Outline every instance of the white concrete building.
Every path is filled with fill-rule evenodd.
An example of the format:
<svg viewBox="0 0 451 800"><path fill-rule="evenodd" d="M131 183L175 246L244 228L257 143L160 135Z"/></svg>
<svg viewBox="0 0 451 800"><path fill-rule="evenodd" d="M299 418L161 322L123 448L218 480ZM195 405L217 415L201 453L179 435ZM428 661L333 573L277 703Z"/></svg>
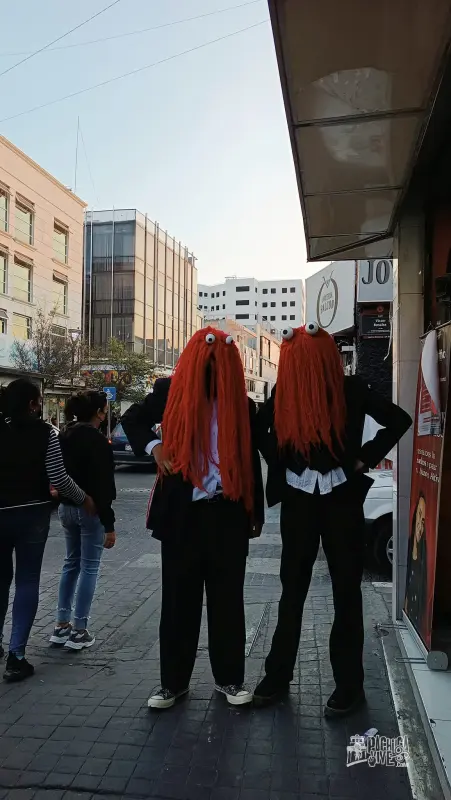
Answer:
<svg viewBox="0 0 451 800"><path fill-rule="evenodd" d="M30 339L35 312L39 307L46 313L54 312L54 335L66 336L69 332L81 330L83 237L83 218L85 203L5 138L0 135L0 367L11 367L10 350L14 339Z"/></svg>
<svg viewBox="0 0 451 800"><path fill-rule="evenodd" d="M279 331L288 325L295 328L304 322L304 288L302 279L293 279L266 281L260 281L254 278L246 278L228 277L223 283L214 285L198 284L198 310L206 320L221 319L233 319L247 327L255 328L258 323L267 323L271 329Z"/></svg>

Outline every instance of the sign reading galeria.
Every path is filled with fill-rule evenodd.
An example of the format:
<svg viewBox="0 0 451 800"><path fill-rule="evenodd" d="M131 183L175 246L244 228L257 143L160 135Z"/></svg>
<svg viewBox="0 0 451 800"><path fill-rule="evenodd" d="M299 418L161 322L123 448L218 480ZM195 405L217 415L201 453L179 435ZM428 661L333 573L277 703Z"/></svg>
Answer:
<svg viewBox="0 0 451 800"><path fill-rule="evenodd" d="M346 331L354 326L355 288L355 261L337 261L306 279L306 321L316 321L318 325L332 334Z"/></svg>
<svg viewBox="0 0 451 800"><path fill-rule="evenodd" d="M372 260L358 260L357 294L357 303L389 303L393 301L393 263L391 259L376 259Z"/></svg>
<svg viewBox="0 0 451 800"><path fill-rule="evenodd" d="M446 505L446 497L442 497L442 458L447 416L451 343L451 326L448 325L428 333L424 338L418 379L414 439L410 507L410 522L404 611L428 650L431 646L437 559L437 545L443 523L441 507Z"/></svg>

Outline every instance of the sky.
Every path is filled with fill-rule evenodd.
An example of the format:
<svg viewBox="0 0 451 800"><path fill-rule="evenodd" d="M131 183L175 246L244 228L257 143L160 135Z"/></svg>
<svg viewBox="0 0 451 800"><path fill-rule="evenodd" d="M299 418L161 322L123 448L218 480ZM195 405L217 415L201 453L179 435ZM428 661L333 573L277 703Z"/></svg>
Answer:
<svg viewBox="0 0 451 800"><path fill-rule="evenodd" d="M78 117L80 122L76 192L93 208L137 208L185 244L198 257L199 281L213 283L233 275L264 279L304 277L323 265L307 265L302 218L266 0L179 24L173 22L241 5L244 0L122 0L117 5L58 43L58 47L164 25L157 30L103 42L42 53L0 77L0 132L66 185L74 189ZM79 0L74 2L23 0L17 4L7 3L2 12L0 73L31 53L110 4L108 0ZM171 59L132 76L28 114L20 113L97 83L167 58ZM245 28L249 29L204 47L199 46ZM171 58L194 47L196 51Z"/></svg>

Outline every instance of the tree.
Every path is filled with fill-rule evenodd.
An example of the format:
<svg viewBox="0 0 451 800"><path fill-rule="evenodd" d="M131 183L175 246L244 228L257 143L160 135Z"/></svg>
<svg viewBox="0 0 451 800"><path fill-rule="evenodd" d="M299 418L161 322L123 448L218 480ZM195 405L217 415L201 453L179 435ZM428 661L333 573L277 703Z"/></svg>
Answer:
<svg viewBox="0 0 451 800"><path fill-rule="evenodd" d="M81 343L78 338L74 340L66 334L60 335L60 329L55 324L53 311L46 315L42 309L38 309L33 320L31 336L27 341L15 340L11 348L10 357L14 367L24 372L33 372L42 374L44 389L53 389L55 385L61 382L73 381L80 373Z"/></svg>
<svg viewBox="0 0 451 800"><path fill-rule="evenodd" d="M85 367L82 373L87 385L94 388L101 389L106 385L116 386L116 399L118 403L124 400L135 402L143 399L149 390L149 384L155 375L155 364L149 357L147 353L139 353L127 348L126 344L115 338L111 338L108 343L106 348L92 349L89 355L84 360Z"/></svg>

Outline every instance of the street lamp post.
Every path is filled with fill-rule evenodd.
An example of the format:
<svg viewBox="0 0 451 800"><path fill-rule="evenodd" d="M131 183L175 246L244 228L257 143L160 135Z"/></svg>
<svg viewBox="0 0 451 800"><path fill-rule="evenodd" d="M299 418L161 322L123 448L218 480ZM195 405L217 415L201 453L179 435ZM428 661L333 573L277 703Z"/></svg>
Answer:
<svg viewBox="0 0 451 800"><path fill-rule="evenodd" d="M81 329L69 329L69 335L71 339L72 343L71 354L71 381L73 386L74 375L75 363L75 349L81 337Z"/></svg>

